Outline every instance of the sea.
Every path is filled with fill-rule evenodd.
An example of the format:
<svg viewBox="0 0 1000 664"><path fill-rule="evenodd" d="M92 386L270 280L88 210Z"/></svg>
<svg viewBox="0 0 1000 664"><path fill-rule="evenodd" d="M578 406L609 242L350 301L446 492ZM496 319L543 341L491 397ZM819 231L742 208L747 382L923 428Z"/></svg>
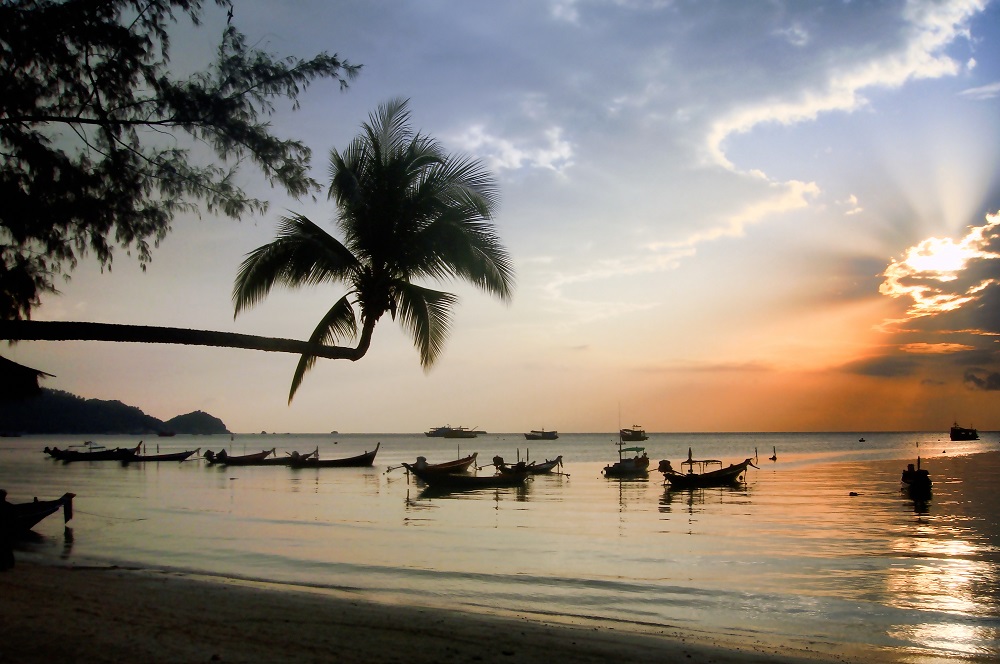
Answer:
<svg viewBox="0 0 1000 664"><path fill-rule="evenodd" d="M57 462L42 452L46 446L68 447L85 443L81 436L26 436L0 439L0 483L12 503L76 493L72 521L54 515L36 526L35 536L16 543L15 558L40 564L125 567L267 583L279 588L354 594L377 601L523 616L548 621L677 632L728 642L785 644L834 656L850 643L886 661L926 662L1000 659L1000 530L996 492L1000 467L1000 432L982 432L979 441L951 442L946 432L861 432L853 433L651 433L643 443L652 461L648 479L605 479L601 469L617 459L616 433L561 433L556 441L527 441L522 433L482 434L474 439L444 439L415 434L250 434L145 438L146 454L200 449L200 454L183 463ZM507 462L564 458L560 474L534 476L524 487L431 493L399 465L422 456L434 464L476 452L481 465L500 454ZM757 460L742 486L679 491L669 489L655 468L661 458L678 467L690 454L696 459ZM376 448L380 448L373 468L212 467L199 457L208 449L238 455L274 448L277 455L318 450L321 458L345 458ZM918 458L934 482L931 500L916 502L900 490L900 471ZM137 436L88 436L95 444L134 448Z"/></svg>

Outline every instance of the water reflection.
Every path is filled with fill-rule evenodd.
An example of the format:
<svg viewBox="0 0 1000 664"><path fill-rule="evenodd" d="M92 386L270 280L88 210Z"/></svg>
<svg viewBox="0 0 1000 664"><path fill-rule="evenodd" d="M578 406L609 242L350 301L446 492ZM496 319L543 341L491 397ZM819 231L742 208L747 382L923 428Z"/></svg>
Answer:
<svg viewBox="0 0 1000 664"><path fill-rule="evenodd" d="M749 499L750 493L747 485L738 485L736 486L692 488L679 488L666 487L659 501L659 512L668 514L679 507L685 509L690 514L704 511L706 503L717 504L725 504L735 498L744 498ZM750 504L750 500L740 500L739 502Z"/></svg>

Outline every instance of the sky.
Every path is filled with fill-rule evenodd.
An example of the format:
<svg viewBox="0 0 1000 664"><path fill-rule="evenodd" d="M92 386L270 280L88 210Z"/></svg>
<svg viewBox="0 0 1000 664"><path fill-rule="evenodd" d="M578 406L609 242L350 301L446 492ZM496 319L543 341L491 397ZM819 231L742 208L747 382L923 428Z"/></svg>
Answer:
<svg viewBox="0 0 1000 664"><path fill-rule="evenodd" d="M313 150L313 176L326 187L329 149L346 147L378 105L397 97L409 99L413 127L438 139L448 152L480 158L500 183L501 203L495 226L516 267L516 294L507 305L463 283L432 284L460 296L447 346L433 368L423 371L417 350L389 317L379 322L368 355L358 362L319 360L290 403L286 401L297 356L240 350L91 342L22 342L2 351L12 360L56 375L42 384L88 398L118 399L162 419L197 410L209 411L235 432L416 432L447 423L506 433L540 428L597 433L637 424L649 431L944 431L953 423L1000 431L1000 2L984 0L926 1L421 0L417 1L237 0L233 22L262 50L305 58L325 50L364 67L346 92L327 81L311 85L297 111L279 106L271 121L277 134L304 140ZM110 273L84 259L57 296L47 297L32 318L175 326L304 339L345 289L332 283L298 291L278 290L234 320L231 289L242 256L272 239L280 215L301 212L334 234L335 207L324 198L292 200L248 168L240 172L247 190L271 201L269 213L236 221L204 214L179 217L144 273L134 258L118 250ZM205 67L225 23L225 12L210 6L201 29L180 26L174 39L174 67Z"/></svg>

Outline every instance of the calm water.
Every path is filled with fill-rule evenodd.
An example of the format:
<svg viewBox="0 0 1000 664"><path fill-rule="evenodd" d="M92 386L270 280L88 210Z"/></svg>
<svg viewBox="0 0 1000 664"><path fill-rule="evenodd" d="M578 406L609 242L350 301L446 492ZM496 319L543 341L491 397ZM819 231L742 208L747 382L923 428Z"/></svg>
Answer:
<svg viewBox="0 0 1000 664"><path fill-rule="evenodd" d="M277 447L278 453L319 449L323 458L348 457L383 443L374 468L293 470L285 467L213 468L201 461L120 465L109 462L62 464L44 457L43 446L79 444L78 437L28 437L0 440L0 484L15 502L76 492L75 515L66 534L59 516L37 526L40 539L18 545L17 558L82 565L110 563L359 591L375 598L474 609L499 609L556 618L596 619L621 625L662 626L801 645L832 653L843 643L861 643L904 661L929 662L945 658L1000 657L1000 542L994 489L1000 464L1000 434L985 433L980 441L954 444L938 433L829 434L653 434L645 444L653 461L668 457L676 467L692 447L695 457L737 462L758 452L760 470L750 470L746 487L678 492L665 490L658 472L644 482L603 479L600 469L617 455L611 434L564 434L556 441L526 442L519 433L459 441L427 438L421 435L251 435L147 439L147 452L226 448L233 455ZM538 476L525 487L429 496L401 470L386 470L421 454L436 463L476 451L482 463L501 453L509 462L528 454L537 461L563 454L567 476ZM933 501L920 507L899 493L900 460L917 456L917 446L935 482ZM90 437L106 446L134 446L133 437ZM983 451L974 465L963 458Z"/></svg>

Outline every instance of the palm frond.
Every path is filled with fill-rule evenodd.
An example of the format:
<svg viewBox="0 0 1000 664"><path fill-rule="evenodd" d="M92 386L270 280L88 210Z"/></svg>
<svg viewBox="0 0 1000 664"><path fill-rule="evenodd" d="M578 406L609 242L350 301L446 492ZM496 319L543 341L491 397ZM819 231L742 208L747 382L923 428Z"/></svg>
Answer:
<svg viewBox="0 0 1000 664"><path fill-rule="evenodd" d="M414 345L420 353L421 364L425 370L430 368L442 350L450 330L451 310L458 300L455 295L426 288L410 283L399 283L397 289L397 296L400 325L412 335Z"/></svg>
<svg viewBox="0 0 1000 664"><path fill-rule="evenodd" d="M326 314L314 330L309 339L310 343L327 344L341 340L354 338L357 333L357 321L353 309L346 294ZM295 369L287 403L291 402L303 379L306 372L314 366L317 356L303 354L300 358Z"/></svg>
<svg viewBox="0 0 1000 664"><path fill-rule="evenodd" d="M327 281L346 281L357 268L357 260L346 247L303 215L294 215L281 218L275 240L250 252L240 266L233 286L234 318L244 309L254 305L265 297L275 285L280 284L291 287L316 284Z"/></svg>

